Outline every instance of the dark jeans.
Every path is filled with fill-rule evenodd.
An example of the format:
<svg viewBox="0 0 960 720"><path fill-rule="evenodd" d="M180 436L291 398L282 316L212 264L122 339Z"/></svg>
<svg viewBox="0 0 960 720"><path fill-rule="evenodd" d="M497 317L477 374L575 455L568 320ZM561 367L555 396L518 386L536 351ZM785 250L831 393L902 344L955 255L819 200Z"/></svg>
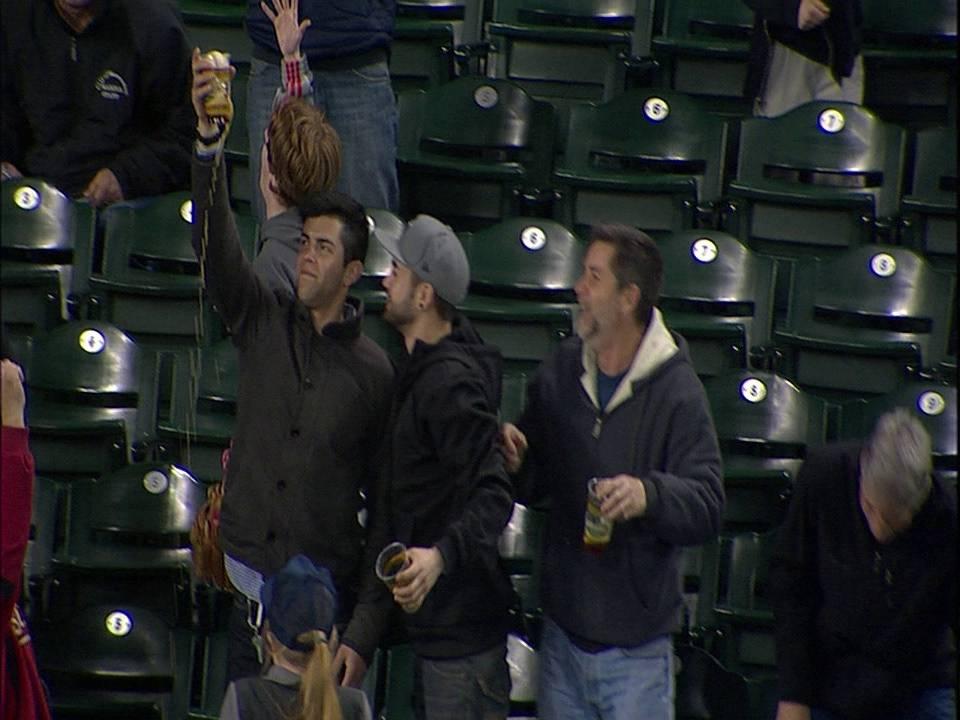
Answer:
<svg viewBox="0 0 960 720"><path fill-rule="evenodd" d="M235 595L229 618L228 631L227 662L227 683L244 677L259 676L261 669L261 663L259 659L252 639L257 636L257 631L250 626L250 622L256 622L256 606L248 607L248 600L240 595Z"/></svg>
<svg viewBox="0 0 960 720"><path fill-rule="evenodd" d="M423 686L423 696L427 720L501 720L507 717L509 710L510 680L506 657L506 644L504 640L491 649L477 654L457 659L417 659Z"/></svg>
<svg viewBox="0 0 960 720"><path fill-rule="evenodd" d="M897 716L896 720L956 720L956 691L952 688L935 688L921 691L909 704L906 710ZM812 720L843 720L836 715L817 708L812 708L811 713Z"/></svg>

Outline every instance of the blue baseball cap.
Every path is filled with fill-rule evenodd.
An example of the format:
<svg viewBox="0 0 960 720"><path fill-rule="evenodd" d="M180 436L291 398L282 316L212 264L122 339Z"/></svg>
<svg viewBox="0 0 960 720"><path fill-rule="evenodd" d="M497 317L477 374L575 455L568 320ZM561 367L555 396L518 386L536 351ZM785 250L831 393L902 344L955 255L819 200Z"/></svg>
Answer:
<svg viewBox="0 0 960 720"><path fill-rule="evenodd" d="M313 644L297 640L303 633L314 630L323 630L329 639L332 632L337 609L337 595L330 571L325 567L317 565L302 553L291 558L281 570L264 582L260 592L264 618L269 622L270 630L284 646L294 650L308 652L312 650Z"/></svg>

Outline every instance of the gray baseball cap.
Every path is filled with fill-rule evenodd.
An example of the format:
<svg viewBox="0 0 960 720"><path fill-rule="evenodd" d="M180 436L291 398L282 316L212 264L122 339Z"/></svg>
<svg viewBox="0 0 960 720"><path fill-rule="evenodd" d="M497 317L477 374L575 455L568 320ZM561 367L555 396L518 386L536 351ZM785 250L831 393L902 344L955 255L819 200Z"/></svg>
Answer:
<svg viewBox="0 0 960 720"><path fill-rule="evenodd" d="M431 284L439 297L454 305L463 301L466 296L470 280L469 264L462 244L452 229L433 217L421 214L410 221L399 238L392 236L377 236L382 245L397 262L409 268L422 280Z"/></svg>

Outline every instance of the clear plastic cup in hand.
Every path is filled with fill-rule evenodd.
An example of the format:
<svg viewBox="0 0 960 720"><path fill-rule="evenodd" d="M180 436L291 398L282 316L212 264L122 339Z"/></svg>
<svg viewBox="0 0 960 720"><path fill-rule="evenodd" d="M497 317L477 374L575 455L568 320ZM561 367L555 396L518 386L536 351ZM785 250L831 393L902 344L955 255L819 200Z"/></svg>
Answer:
<svg viewBox="0 0 960 720"><path fill-rule="evenodd" d="M392 589L396 581L396 576L409 565L406 552L407 548L403 543L397 542L392 542L384 548L379 554L376 561L375 570L378 578L386 584L388 588Z"/></svg>

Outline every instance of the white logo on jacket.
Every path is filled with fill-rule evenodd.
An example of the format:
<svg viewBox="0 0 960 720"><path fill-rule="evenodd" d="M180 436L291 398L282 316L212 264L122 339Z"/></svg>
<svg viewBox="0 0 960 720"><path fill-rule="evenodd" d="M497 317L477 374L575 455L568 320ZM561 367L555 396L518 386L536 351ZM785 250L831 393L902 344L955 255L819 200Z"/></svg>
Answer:
<svg viewBox="0 0 960 720"><path fill-rule="evenodd" d="M128 96L128 89L125 81L117 72L110 70L106 70L97 80L95 84L95 88L104 99L115 100Z"/></svg>

